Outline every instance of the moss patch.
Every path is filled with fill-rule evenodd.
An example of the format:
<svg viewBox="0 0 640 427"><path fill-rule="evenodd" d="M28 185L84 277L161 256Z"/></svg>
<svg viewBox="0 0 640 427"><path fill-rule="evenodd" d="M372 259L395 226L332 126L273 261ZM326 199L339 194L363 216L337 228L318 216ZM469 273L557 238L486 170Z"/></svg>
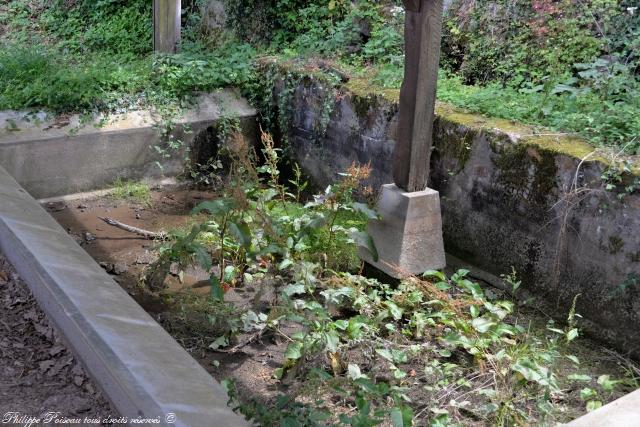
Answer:
<svg viewBox="0 0 640 427"><path fill-rule="evenodd" d="M584 159L590 154L594 152L594 148L585 141L575 137L563 136L530 135L523 138L526 143L535 145L544 150L551 151L555 153L563 154L580 159ZM600 161L609 165L609 161L601 155L590 156L589 161Z"/></svg>
<svg viewBox="0 0 640 427"><path fill-rule="evenodd" d="M448 132L446 127L442 125L440 117L436 121L437 136L434 141L435 149L444 157L453 158L457 159L458 167L457 173L463 170L467 162L471 156L471 152L474 140L477 135L477 131L461 126L456 132Z"/></svg>
<svg viewBox="0 0 640 427"><path fill-rule="evenodd" d="M500 172L499 179L500 184L506 187L512 195L518 194L528 187L529 174L528 170L529 166L529 157L524 146L514 146L505 148L503 152L495 159L495 165Z"/></svg>
<svg viewBox="0 0 640 427"><path fill-rule="evenodd" d="M521 124L510 120L491 118L475 114L467 113L457 110L449 104L442 103L438 103L436 107L436 114L444 120L478 130L489 130L504 133L512 137L516 140L521 140L528 145L535 145L545 150L549 150L555 153L563 154L580 159L584 158L595 150L592 146L585 141L575 137L560 135L539 135L533 127ZM601 156L593 156L588 160L593 161L597 160L608 164L607 160Z"/></svg>
<svg viewBox="0 0 640 427"><path fill-rule="evenodd" d="M624 246L624 242L621 237L620 237L616 235L613 235L609 237L609 250L610 254L614 255L620 252Z"/></svg>
<svg viewBox="0 0 640 427"><path fill-rule="evenodd" d="M391 103L398 103L400 90L396 89L386 89L373 84L369 80L362 78L357 78L353 77L343 86L348 90L357 96L363 98L372 96L380 97Z"/></svg>
<svg viewBox="0 0 640 427"><path fill-rule="evenodd" d="M594 151L593 147L585 141L575 137L558 135L560 136L538 135L534 128L511 120L491 118L476 114L467 113L459 110L447 103L437 102L436 107L436 113L442 120L467 127L476 130L489 130L504 133L511 136L515 139L521 139L528 144L536 145L543 149L581 159ZM352 78L344 87L362 99L374 95L382 98L391 103L397 103L399 99L399 90L380 88L364 78ZM610 163L602 156L591 156L590 161L600 161L606 164Z"/></svg>
<svg viewBox="0 0 640 427"><path fill-rule="evenodd" d="M495 161L496 166L500 171L498 182L516 205L523 203L527 204L527 215L533 218L543 218L549 215L548 204L549 196L555 192L557 167L554 153L540 149L534 145L517 144L505 147Z"/></svg>
<svg viewBox="0 0 640 427"><path fill-rule="evenodd" d="M535 145L547 150L579 159L583 159L595 150L589 143L577 137L561 135L548 135L542 134L533 127L510 120L486 117L481 115L464 112L447 103L437 102L436 107L436 115L449 122L476 130L488 130L507 134L515 140L521 139L528 145ZM373 95L382 98L391 103L397 103L399 99L399 90L382 88L373 84L368 80L363 78L352 78L344 87L362 99ZM592 155L588 161L599 161L607 165L611 162L601 155Z"/></svg>

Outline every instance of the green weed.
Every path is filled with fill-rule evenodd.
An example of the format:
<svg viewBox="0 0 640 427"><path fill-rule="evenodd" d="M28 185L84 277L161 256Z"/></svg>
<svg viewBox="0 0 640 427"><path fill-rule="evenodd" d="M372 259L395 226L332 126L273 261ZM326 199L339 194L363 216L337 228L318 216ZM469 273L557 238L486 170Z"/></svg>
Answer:
<svg viewBox="0 0 640 427"><path fill-rule="evenodd" d="M121 200L130 200L142 203L149 203L151 199L151 192L149 186L144 183L125 180L119 177L113 184L111 195L113 198Z"/></svg>
<svg viewBox="0 0 640 427"><path fill-rule="evenodd" d="M194 262L211 273L211 331L216 330L209 347L220 351L235 346L236 337L272 335L284 338L287 344L280 365L273 370L273 377L292 387L270 403L238 396L231 381L226 382L232 406L257 424L320 425L463 425L477 420L489 425L555 425L581 413L574 405L570 409L562 402L571 401L589 411L613 398L616 388L626 388L635 381L596 372L570 352L580 333L575 303L569 308L566 326L550 321L545 325L533 325L513 303L493 296L470 279L466 270L460 270L448 277L437 270L403 280L396 287L346 270L345 251L355 250L356 243L375 254L375 244L363 230L366 220L377 217L374 211L354 200L355 191L367 172L366 167L351 166L340 181L304 204L300 203L299 178L292 187L282 183L278 167L282 160L269 135L263 134L262 163L257 164L255 155L238 134L230 134L225 145L231 160L222 197L201 203L193 212L199 214L192 230L174 234L161 250L161 257L182 267ZM257 287L275 282L277 296L271 306L257 310L224 305L227 290L245 285ZM506 277L514 292L521 286L514 271ZM231 316L227 330L221 330L220 316Z"/></svg>

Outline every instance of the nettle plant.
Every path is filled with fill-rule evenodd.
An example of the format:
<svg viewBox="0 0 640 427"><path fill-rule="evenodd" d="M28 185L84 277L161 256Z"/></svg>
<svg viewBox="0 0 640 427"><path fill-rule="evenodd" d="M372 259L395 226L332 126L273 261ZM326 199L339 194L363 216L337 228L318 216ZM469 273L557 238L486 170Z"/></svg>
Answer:
<svg viewBox="0 0 640 427"><path fill-rule="evenodd" d="M603 171L601 177L605 190L617 193L618 199L623 200L625 197L634 193L640 188L640 178L634 168L633 164L629 159L619 160L614 158L611 165Z"/></svg>
<svg viewBox="0 0 640 427"><path fill-rule="evenodd" d="M356 258L352 243L358 242L377 257L377 252L370 236L363 230L367 220L376 217L375 211L354 199L353 194L370 172L370 167L352 165L339 183L328 187L322 195L314 197L313 201L301 204L301 195L307 186L298 167L294 167L294 177L285 184L279 175L280 151L269 134L262 133L262 164L257 164L258 155L247 144L239 132L232 132L219 151L229 166L224 187L219 198L201 203L193 210L192 214L206 214L203 221L198 221L189 232L172 233L172 241L160 248L160 259L156 264L165 266L158 274L153 273L148 277L155 277L153 289L161 288L167 266L174 262L183 267L194 261L207 271L217 270L210 278L212 299L222 301L225 291L239 283L250 283L263 277L266 272L265 266L275 264L280 271L299 267L301 262L320 262L326 267L343 267L342 260L351 261L351 268ZM336 259L331 254L339 255Z"/></svg>
<svg viewBox="0 0 640 427"><path fill-rule="evenodd" d="M551 322L535 329L514 310L515 303L497 298L469 279L468 271L462 269L449 277L432 270L419 277L408 278L393 286L360 274L355 249L357 243L377 256L375 245L363 230L367 220L376 217L376 212L355 198L370 171L368 166L352 165L337 182L305 204L301 198L307 187L298 168L294 168L293 178L287 182L280 173L281 153L270 136L263 132L260 156L236 133L230 135L221 150L226 171L220 197L202 203L194 209L195 223L191 231L173 235L171 241L164 245L159 259L182 266L196 262L211 273L211 303L226 308L225 291L244 284L275 286L276 298L266 310L238 309L220 311L234 314L229 328L218 332L209 348L222 351L239 337L277 336L286 341L282 362L272 373L289 391L276 400L275 408L258 401L237 398L232 381L226 382L234 406L248 418L262 425L349 425L353 426L464 425L472 421L502 426L534 424L549 425L560 422L572 389L590 410L599 407L620 381L604 375L594 381L568 349L579 334L574 304L564 327ZM506 278L515 290L521 285L514 271ZM357 262L344 262L351 255Z"/></svg>

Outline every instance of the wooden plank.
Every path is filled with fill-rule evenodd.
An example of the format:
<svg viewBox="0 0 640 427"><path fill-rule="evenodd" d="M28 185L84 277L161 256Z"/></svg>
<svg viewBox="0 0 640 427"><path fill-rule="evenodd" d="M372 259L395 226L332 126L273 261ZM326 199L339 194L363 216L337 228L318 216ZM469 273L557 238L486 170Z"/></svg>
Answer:
<svg viewBox="0 0 640 427"><path fill-rule="evenodd" d="M168 53L176 53L180 39L181 25L181 0L153 0L154 48L155 52Z"/></svg>
<svg viewBox="0 0 640 427"><path fill-rule="evenodd" d="M397 186L407 191L421 191L426 188L429 175L436 90L439 65L443 4L443 0L404 0L406 11L404 37L405 35L405 61L404 78L400 94L398 130L394 160L394 180Z"/></svg>
<svg viewBox="0 0 640 427"><path fill-rule="evenodd" d="M415 12L420 12L421 8L421 4L422 0L404 0L404 2L405 10Z"/></svg>

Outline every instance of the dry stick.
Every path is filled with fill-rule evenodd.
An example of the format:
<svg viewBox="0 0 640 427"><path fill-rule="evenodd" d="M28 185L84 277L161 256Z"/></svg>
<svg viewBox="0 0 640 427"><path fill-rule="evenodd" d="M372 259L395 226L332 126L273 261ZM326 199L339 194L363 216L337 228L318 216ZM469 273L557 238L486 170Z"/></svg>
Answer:
<svg viewBox="0 0 640 427"><path fill-rule="evenodd" d="M640 379L640 367L637 366L635 362L628 358L613 350L607 348L603 348L604 352L613 356L619 361L617 362L623 363Z"/></svg>
<svg viewBox="0 0 640 427"><path fill-rule="evenodd" d="M578 187L578 180L580 170L585 161L595 153L595 151L589 153L581 159L577 167L572 181L569 188L562 197L562 203L561 212L558 218L560 221L560 227L558 233L558 238L556 244L556 250L552 275L552 288L557 289L559 285L562 267L562 259L566 251L569 216L574 206L582 200L576 200L582 189ZM560 294L559 292L556 301L556 307L560 302Z"/></svg>
<svg viewBox="0 0 640 427"><path fill-rule="evenodd" d="M586 188L578 188L579 173L583 165L589 157L593 156L598 151L596 150L589 153L580 160L569 188L558 202L552 206L552 210L560 203L562 203L561 214L556 218L560 220L560 227L558 235L554 265L552 273L552 287L557 289L560 282L561 268L563 253L566 251L569 216L573 208L581 202L590 194L601 191L596 189ZM613 163L635 139L635 138L622 148L618 153L613 155ZM559 304L560 295L559 293L555 304ZM577 197L585 192L582 198Z"/></svg>
<svg viewBox="0 0 640 427"><path fill-rule="evenodd" d="M234 346L227 349L213 349L213 351L221 353L234 354L242 351L243 347L255 341L261 337L265 332L268 329L265 327L250 335L247 339L240 343Z"/></svg>
<svg viewBox="0 0 640 427"><path fill-rule="evenodd" d="M97 217L109 225L113 226L128 232L134 233L138 235L142 236L148 239L152 239L167 240L167 234L163 232L154 232L146 230L136 227L125 224L111 218L107 217Z"/></svg>

